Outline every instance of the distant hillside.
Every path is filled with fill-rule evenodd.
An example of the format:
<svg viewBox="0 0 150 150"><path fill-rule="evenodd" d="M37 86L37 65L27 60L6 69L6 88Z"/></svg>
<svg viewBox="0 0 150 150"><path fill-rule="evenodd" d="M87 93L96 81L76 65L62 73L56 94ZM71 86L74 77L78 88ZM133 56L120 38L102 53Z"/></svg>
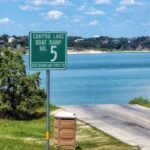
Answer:
<svg viewBox="0 0 150 150"><path fill-rule="evenodd" d="M72 36L68 37L68 46L71 47L75 48L77 50L88 49L92 48L93 49L99 49L104 51L121 50L150 50L150 36L146 36L133 38L115 38L103 36L97 37L88 38L76 37L70 37Z"/></svg>
<svg viewBox="0 0 150 150"><path fill-rule="evenodd" d="M87 38L80 37L74 36L69 36L68 39L68 47L73 50L80 51L91 49L104 51L123 50L150 50L150 36L146 36L130 38L115 38L104 36L95 37ZM10 36L6 34L0 36L0 47L10 47L15 49L16 48L24 48L28 49L29 45L28 46L29 37L27 36L14 36L16 35Z"/></svg>

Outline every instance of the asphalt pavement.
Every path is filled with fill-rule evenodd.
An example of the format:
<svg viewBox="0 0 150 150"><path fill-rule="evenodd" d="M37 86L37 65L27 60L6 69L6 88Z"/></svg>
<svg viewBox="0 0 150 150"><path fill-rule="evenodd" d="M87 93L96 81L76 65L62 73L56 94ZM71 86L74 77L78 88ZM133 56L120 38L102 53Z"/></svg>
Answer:
<svg viewBox="0 0 150 150"><path fill-rule="evenodd" d="M106 105L91 105L65 106L61 106L61 108L66 109L64 110L69 111L75 113L78 119L83 121L98 129L99 129L120 140L131 145L136 145L140 146L143 150L150 150L150 109L136 105L121 105L110 104Z"/></svg>

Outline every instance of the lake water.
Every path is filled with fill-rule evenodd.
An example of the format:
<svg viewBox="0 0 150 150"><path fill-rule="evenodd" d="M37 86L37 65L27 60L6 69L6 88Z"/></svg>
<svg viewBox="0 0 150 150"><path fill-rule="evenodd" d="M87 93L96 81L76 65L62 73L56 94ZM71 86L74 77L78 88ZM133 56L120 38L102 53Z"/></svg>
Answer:
<svg viewBox="0 0 150 150"><path fill-rule="evenodd" d="M141 96L148 98L150 98L150 53L147 52L143 53L137 52L139 53L115 53L93 54L88 54L68 55L68 70L63 70L51 71L51 103L58 105L91 104L109 104L107 103L116 104L128 104L129 100L136 97ZM46 74L44 70L41 74L41 87L46 88ZM28 70L28 55L25 55L24 57L26 64L28 73L33 73Z"/></svg>

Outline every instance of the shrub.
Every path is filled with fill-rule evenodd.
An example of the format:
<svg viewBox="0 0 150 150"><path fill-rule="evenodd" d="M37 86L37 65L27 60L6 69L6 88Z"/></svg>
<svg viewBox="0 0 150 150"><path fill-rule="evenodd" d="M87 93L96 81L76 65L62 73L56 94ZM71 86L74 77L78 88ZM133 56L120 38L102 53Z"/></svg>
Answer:
<svg viewBox="0 0 150 150"><path fill-rule="evenodd" d="M143 106L150 106L150 101L146 98L140 97L138 97L133 99L128 103L133 104L137 104Z"/></svg>
<svg viewBox="0 0 150 150"><path fill-rule="evenodd" d="M41 74L37 73L30 75L26 74L24 62L22 56L18 53L12 52L8 50L2 50L0 54L0 105L0 116L3 117L9 117L17 119L32 119L35 117L36 109L44 105L44 104L46 97L44 90L39 88L40 80L39 75Z"/></svg>

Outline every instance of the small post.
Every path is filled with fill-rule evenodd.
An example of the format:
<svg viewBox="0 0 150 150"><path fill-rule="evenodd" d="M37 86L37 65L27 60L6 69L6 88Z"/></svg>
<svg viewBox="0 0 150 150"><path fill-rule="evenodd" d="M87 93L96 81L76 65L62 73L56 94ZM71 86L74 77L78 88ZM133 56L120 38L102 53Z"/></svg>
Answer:
<svg viewBox="0 0 150 150"><path fill-rule="evenodd" d="M50 150L50 142L49 144L50 140L50 70L46 70L46 84L47 98L46 114L46 150Z"/></svg>

